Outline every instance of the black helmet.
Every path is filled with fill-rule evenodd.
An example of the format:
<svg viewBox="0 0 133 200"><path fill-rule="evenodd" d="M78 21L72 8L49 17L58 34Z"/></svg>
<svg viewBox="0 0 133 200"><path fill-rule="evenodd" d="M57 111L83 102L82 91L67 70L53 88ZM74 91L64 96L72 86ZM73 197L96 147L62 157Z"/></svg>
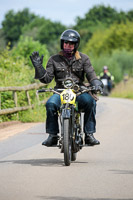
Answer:
<svg viewBox="0 0 133 200"><path fill-rule="evenodd" d="M70 29L69 29L65 31L61 34L60 42L61 40L61 49L63 49L63 47L64 41L68 41L73 42L75 43L75 47L74 50L76 51L78 49L80 42L80 36L78 32L74 30Z"/></svg>

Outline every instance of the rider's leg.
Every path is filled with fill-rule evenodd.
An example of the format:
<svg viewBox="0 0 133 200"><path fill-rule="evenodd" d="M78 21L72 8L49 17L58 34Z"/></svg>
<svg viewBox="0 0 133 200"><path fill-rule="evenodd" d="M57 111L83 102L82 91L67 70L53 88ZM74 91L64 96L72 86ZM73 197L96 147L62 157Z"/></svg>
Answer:
<svg viewBox="0 0 133 200"><path fill-rule="evenodd" d="M96 113L96 102L92 97L92 96L87 93L86 93L79 95L77 98L79 109L85 110L83 111L85 112L84 119L84 125L85 139L85 143L89 145L95 145L100 144L100 142L94 138L93 133L97 132L96 131L96 121L95 117Z"/></svg>
<svg viewBox="0 0 133 200"><path fill-rule="evenodd" d="M51 96L48 100L46 104L47 117L46 120L46 133L50 134L49 135L49 136L42 144L42 145L49 146L56 145L58 140L57 135L58 132L59 134L58 118L58 111L60 107L61 104L60 97L58 94L55 94Z"/></svg>
<svg viewBox="0 0 133 200"><path fill-rule="evenodd" d="M96 132L96 120L95 115L96 117L96 102L93 98L88 100L91 102L91 109L88 109L88 112L85 112L84 126L84 130L86 134L92 134Z"/></svg>

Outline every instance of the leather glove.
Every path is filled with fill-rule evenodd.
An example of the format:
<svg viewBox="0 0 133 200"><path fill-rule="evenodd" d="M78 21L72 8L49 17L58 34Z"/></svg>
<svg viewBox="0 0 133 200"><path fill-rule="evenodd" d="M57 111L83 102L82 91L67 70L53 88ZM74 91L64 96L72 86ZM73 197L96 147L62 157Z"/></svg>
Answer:
<svg viewBox="0 0 133 200"><path fill-rule="evenodd" d="M40 59L39 52L33 52L31 56L30 57L31 60L34 67L36 68L40 66L41 64L42 66L43 60L43 56L44 58L43 54Z"/></svg>
<svg viewBox="0 0 133 200"><path fill-rule="evenodd" d="M33 65L35 68L35 79L39 79L43 78L46 72L46 71L43 67L42 65L43 61L43 57L44 57L42 54L41 59L38 52L33 52L31 56L30 57L31 60Z"/></svg>
<svg viewBox="0 0 133 200"><path fill-rule="evenodd" d="M103 85L102 81L98 79L95 79L90 82L90 83L93 88L93 89L92 93L93 91L96 95L98 92L102 93L103 89Z"/></svg>

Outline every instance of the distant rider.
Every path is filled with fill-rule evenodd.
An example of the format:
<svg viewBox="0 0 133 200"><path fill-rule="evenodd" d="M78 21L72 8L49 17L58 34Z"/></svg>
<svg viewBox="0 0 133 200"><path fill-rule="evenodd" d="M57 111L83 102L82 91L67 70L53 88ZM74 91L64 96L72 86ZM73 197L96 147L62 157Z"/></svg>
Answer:
<svg viewBox="0 0 133 200"><path fill-rule="evenodd" d="M103 70L100 74L100 79L102 80L103 79L107 79L108 87L108 91L111 92L114 82L114 77L109 71L107 66L105 66L104 65Z"/></svg>

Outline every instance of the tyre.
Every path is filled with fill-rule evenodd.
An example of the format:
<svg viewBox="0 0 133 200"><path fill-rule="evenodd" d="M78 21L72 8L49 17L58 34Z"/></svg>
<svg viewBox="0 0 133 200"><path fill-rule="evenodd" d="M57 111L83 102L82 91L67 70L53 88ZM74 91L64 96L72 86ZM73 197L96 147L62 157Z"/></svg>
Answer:
<svg viewBox="0 0 133 200"><path fill-rule="evenodd" d="M107 86L104 86L103 91L103 96L108 96L109 94L109 92Z"/></svg>
<svg viewBox="0 0 133 200"><path fill-rule="evenodd" d="M64 142L63 140L64 144L64 162L66 166L69 166L71 163L71 153L72 155L71 151L71 147L70 132L70 126L69 119L64 119L63 122L63 129L64 137L63 135L64 139Z"/></svg>
<svg viewBox="0 0 133 200"><path fill-rule="evenodd" d="M77 153L72 153L71 156L71 161L75 161L77 157Z"/></svg>

